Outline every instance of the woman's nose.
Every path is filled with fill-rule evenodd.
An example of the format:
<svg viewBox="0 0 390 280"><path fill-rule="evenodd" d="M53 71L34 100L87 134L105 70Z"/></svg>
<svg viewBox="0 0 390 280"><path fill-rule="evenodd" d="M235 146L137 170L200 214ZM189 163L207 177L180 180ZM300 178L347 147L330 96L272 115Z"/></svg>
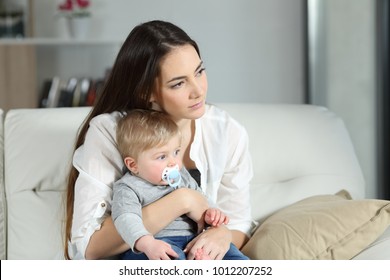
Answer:
<svg viewBox="0 0 390 280"><path fill-rule="evenodd" d="M191 97L195 99L203 95L203 89L201 81L195 80L192 82Z"/></svg>

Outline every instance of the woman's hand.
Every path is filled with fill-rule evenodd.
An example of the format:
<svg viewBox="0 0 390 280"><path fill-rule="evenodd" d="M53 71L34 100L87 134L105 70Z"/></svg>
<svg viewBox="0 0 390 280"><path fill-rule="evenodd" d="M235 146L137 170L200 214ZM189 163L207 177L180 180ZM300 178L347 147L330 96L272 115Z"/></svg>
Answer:
<svg viewBox="0 0 390 280"><path fill-rule="evenodd" d="M195 259L195 256L199 249L203 251L203 254L209 255L210 259L221 260L229 249L232 239L232 235L230 230L222 225L218 227L212 227L202 233L188 243L184 251L187 253L187 259L191 260Z"/></svg>

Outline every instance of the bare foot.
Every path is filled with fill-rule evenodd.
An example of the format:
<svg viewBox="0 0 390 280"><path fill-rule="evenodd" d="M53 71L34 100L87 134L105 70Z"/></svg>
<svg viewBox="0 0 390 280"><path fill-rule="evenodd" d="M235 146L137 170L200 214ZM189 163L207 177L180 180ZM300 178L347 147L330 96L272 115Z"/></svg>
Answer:
<svg viewBox="0 0 390 280"><path fill-rule="evenodd" d="M211 260L210 256L209 255L204 253L203 249L197 249L196 253L195 254L195 260Z"/></svg>

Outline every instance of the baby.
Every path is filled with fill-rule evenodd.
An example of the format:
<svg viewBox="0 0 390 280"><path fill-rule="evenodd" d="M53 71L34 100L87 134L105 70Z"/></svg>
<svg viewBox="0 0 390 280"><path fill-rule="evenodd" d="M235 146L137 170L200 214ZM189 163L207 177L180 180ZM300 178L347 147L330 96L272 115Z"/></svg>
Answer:
<svg viewBox="0 0 390 280"><path fill-rule="evenodd" d="M142 208L178 188L190 188L202 192L197 182L183 166L180 150L182 137L178 126L165 114L157 111L139 110L133 110L124 115L118 122L117 129L117 144L127 170L124 176L113 185L112 219L121 237L129 244L131 249L120 256L124 259L186 259L184 249L188 242L195 238L197 234L203 230L205 224L214 227L229 223L229 218L217 208L210 208L205 211L203 220L194 221L185 215L178 218L154 236L145 229L142 219ZM248 259L232 243L224 259ZM196 253L195 259L209 259L209 256L200 248Z"/></svg>

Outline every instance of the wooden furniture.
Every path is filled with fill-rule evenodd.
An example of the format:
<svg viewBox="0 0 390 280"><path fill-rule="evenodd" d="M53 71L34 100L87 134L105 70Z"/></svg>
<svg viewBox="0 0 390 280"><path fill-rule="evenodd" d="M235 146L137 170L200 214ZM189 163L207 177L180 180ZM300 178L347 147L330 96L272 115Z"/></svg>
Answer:
<svg viewBox="0 0 390 280"><path fill-rule="evenodd" d="M38 99L36 73L36 57L35 46L31 45L22 45L0 44L0 105L4 110L8 110L12 108L32 108L37 106Z"/></svg>

